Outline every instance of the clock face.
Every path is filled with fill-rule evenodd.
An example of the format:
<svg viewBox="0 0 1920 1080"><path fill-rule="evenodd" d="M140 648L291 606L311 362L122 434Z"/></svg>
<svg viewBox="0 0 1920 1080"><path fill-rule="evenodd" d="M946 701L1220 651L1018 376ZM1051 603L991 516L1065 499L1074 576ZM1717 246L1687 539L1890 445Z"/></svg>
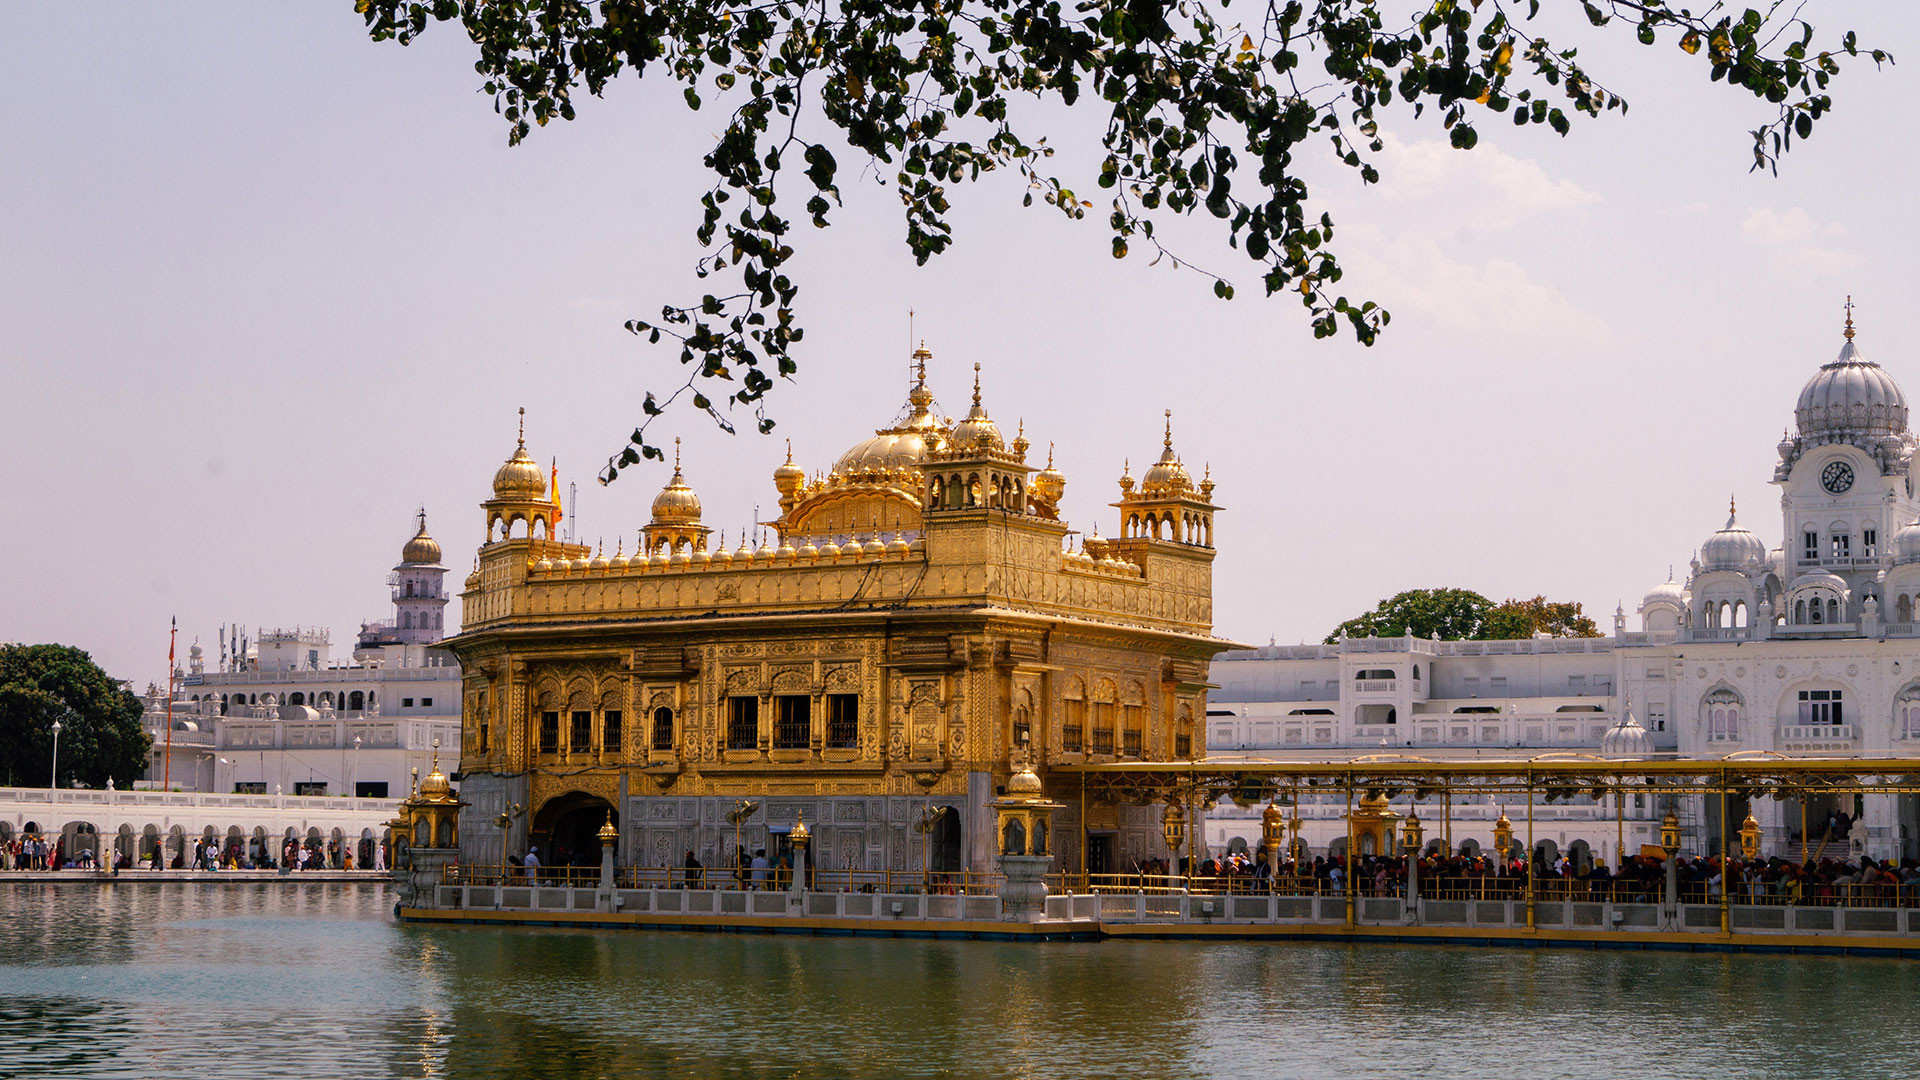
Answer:
<svg viewBox="0 0 1920 1080"><path fill-rule="evenodd" d="M1828 464L1821 473L1821 482L1826 491L1835 495L1843 494L1850 489L1854 481L1854 470L1846 461L1836 461Z"/></svg>

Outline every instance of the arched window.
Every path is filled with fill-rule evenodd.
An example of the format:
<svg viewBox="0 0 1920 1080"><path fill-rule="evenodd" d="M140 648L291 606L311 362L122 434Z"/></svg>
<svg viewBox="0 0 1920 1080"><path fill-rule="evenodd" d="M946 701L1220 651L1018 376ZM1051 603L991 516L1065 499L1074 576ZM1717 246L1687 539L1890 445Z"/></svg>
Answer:
<svg viewBox="0 0 1920 1080"><path fill-rule="evenodd" d="M1807 606L1804 599L1800 599L1795 601L1793 622L1797 625L1805 624L1807 621Z"/></svg>
<svg viewBox="0 0 1920 1080"><path fill-rule="evenodd" d="M1704 704L1707 715L1709 741L1733 741L1739 739L1741 700L1731 689L1721 688L1708 693Z"/></svg>
<svg viewBox="0 0 1920 1080"><path fill-rule="evenodd" d="M667 751L673 749L673 714L670 708L662 706L654 709L651 745L654 750Z"/></svg>
<svg viewBox="0 0 1920 1080"><path fill-rule="evenodd" d="M351 692L348 696L348 709L351 711L363 711L365 707L365 700L363 692L357 690Z"/></svg>
<svg viewBox="0 0 1920 1080"><path fill-rule="evenodd" d="M1920 686L1912 686L1901 692L1895 702L1895 737L1901 739L1920 739Z"/></svg>
<svg viewBox="0 0 1920 1080"><path fill-rule="evenodd" d="M1901 592L1899 599L1893 602L1893 613L1895 618L1902 622L1913 622L1913 597Z"/></svg>

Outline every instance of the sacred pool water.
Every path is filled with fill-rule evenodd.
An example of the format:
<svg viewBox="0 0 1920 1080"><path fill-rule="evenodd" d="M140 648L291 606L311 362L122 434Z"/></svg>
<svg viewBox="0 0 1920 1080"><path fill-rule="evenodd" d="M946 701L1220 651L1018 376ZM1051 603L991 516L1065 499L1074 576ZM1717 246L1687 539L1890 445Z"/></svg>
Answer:
<svg viewBox="0 0 1920 1080"><path fill-rule="evenodd" d="M380 885L273 884L199 885L0 885L0 1077L385 1077L1416 1076L1423 1080L1463 1077L1909 1077L1919 1070L1920 1030L1913 1022L1920 962L1872 959L1386 946L1121 942L1056 944L400 926Z"/></svg>

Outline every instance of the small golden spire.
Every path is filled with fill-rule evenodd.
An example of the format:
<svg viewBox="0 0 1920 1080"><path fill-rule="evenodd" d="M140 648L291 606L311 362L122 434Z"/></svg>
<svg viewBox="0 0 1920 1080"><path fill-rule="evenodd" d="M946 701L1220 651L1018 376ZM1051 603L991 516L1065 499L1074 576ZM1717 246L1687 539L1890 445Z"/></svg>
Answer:
<svg viewBox="0 0 1920 1080"><path fill-rule="evenodd" d="M1852 315L1853 305L1849 294L1844 305L1844 309L1846 313L1844 336L1846 340L1852 341L1855 333Z"/></svg>
<svg viewBox="0 0 1920 1080"><path fill-rule="evenodd" d="M675 472L676 476L680 474L681 470L681 437L675 437L675 451L676 455L675 462Z"/></svg>
<svg viewBox="0 0 1920 1080"><path fill-rule="evenodd" d="M1171 449L1171 410L1167 409L1164 414L1166 419L1165 435L1163 444L1166 449Z"/></svg>
<svg viewBox="0 0 1920 1080"><path fill-rule="evenodd" d="M977 407L981 405L981 389L980 376L981 366L979 362L973 363L974 377L974 386L972 404Z"/></svg>
<svg viewBox="0 0 1920 1080"><path fill-rule="evenodd" d="M791 438L786 439L786 465L792 465L793 461L791 445Z"/></svg>
<svg viewBox="0 0 1920 1080"><path fill-rule="evenodd" d="M1051 440L1049 444L1047 464L1047 469L1052 469L1054 465L1054 444Z"/></svg>
<svg viewBox="0 0 1920 1080"><path fill-rule="evenodd" d="M1736 515L1736 505L1734 496L1730 493L1729 508L1730 519Z"/></svg>
<svg viewBox="0 0 1920 1080"><path fill-rule="evenodd" d="M518 409L519 419L518 444L520 449L524 449L524 418L525 410L523 406Z"/></svg>

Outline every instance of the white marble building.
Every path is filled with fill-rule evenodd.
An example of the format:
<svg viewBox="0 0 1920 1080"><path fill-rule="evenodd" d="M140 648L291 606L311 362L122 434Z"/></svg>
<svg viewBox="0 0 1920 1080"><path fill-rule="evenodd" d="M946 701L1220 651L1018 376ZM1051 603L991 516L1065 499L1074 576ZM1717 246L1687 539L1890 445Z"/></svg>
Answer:
<svg viewBox="0 0 1920 1080"><path fill-rule="evenodd" d="M1373 639L1228 652L1214 662L1208 738L1210 754L1338 760L1383 751L1429 757L1523 757L1556 752L1706 756L1762 751L1798 756L1920 756L1920 498L1916 498L1916 440L1900 385L1856 346L1850 318L1839 356L1816 371L1801 391L1771 479L1781 492L1781 545L1772 545L1728 513L1725 525L1705 538L1683 582L1670 579L1646 594L1638 609L1640 630L1628 630L1626 612L1617 610L1611 637L1483 642ZM1920 799L1887 797L1734 801L1725 813L1734 831L1750 810L1763 828L1768 854L1800 855L1803 820L1817 849L1830 811L1860 820L1829 852L1920 857ZM1597 805L1589 801L1550 808L1559 850L1584 839L1596 854L1624 843L1634 851L1666 807ZM1678 807L1694 854L1719 850L1719 800L1695 798ZM1258 825L1230 808L1209 824L1211 841L1257 835ZM1493 808L1468 806L1462 813L1492 820ZM1344 835L1336 820L1318 831Z"/></svg>
<svg viewBox="0 0 1920 1080"><path fill-rule="evenodd" d="M144 720L154 740L151 768L137 786L235 794L341 796L399 799L407 794L413 770L428 773L434 740L439 740L451 764L459 746L460 670L452 654L436 645L446 635L442 615L447 601L440 545L427 533L424 511L388 580L395 617L362 625L351 660L335 661L326 629L303 627L270 630L221 653L220 661L209 671L202 646L191 646L187 670L176 673L169 752L167 695L150 687Z"/></svg>

